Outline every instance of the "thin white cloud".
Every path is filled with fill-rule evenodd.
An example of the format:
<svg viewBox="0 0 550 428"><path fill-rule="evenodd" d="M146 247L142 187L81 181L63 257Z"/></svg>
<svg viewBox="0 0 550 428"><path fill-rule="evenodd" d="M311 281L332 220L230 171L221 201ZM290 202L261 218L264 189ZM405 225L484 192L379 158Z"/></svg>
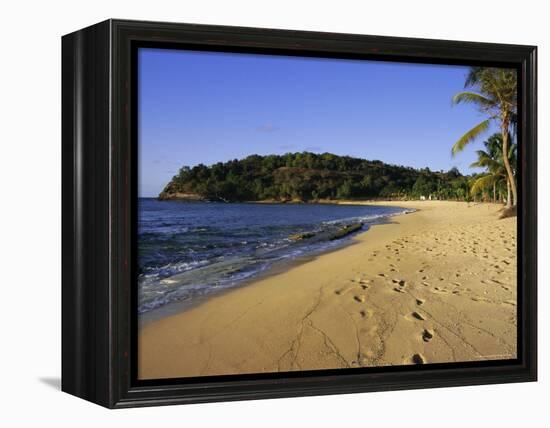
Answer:
<svg viewBox="0 0 550 428"><path fill-rule="evenodd" d="M266 132L268 133L277 131L279 128L273 125L273 124L269 122L264 124L263 124L255 129L259 132Z"/></svg>
<svg viewBox="0 0 550 428"><path fill-rule="evenodd" d="M304 148L304 151L311 152L318 152L322 151L322 147L318 146L309 146Z"/></svg>

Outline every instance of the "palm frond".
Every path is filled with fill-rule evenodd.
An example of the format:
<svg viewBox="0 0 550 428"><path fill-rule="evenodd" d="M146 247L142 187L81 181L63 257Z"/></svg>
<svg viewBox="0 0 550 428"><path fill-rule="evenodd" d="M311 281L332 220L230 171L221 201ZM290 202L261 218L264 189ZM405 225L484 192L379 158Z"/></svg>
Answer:
<svg viewBox="0 0 550 428"><path fill-rule="evenodd" d="M489 153L483 150L477 150L476 153L478 157L479 160L482 161L494 159L492 155Z"/></svg>
<svg viewBox="0 0 550 428"><path fill-rule="evenodd" d="M484 157L482 157L479 153L481 151L478 151L478 156L478 160L470 164L470 168L483 168L487 167L488 159Z"/></svg>
<svg viewBox="0 0 550 428"><path fill-rule="evenodd" d="M470 67L469 73L468 74L465 80L464 88L465 86L465 88L474 86L479 83L480 78L485 68L476 66L474 67Z"/></svg>
<svg viewBox="0 0 550 428"><path fill-rule="evenodd" d="M488 107L494 105L494 102L489 98L485 96L475 92L468 91L464 91L458 93L453 96L452 101L452 105L457 105L463 103L477 104L484 107Z"/></svg>
<svg viewBox="0 0 550 428"><path fill-rule="evenodd" d="M470 167L475 168L487 168L490 172L495 173L504 167L501 159L496 159L486 152L482 150L476 151L478 158L479 159L471 164L470 163Z"/></svg>
<svg viewBox="0 0 550 428"><path fill-rule="evenodd" d="M470 191L473 195L481 191L491 188L496 181L498 177L492 174L487 174L476 178L471 187Z"/></svg>
<svg viewBox="0 0 550 428"><path fill-rule="evenodd" d="M474 162L469 165L470 168L483 168L487 165L485 165L481 162L479 160Z"/></svg>
<svg viewBox="0 0 550 428"><path fill-rule="evenodd" d="M488 130L490 123L490 119L488 119L483 121L471 129L462 136L453 146L451 151L453 157L458 153L462 151L465 147L479 136Z"/></svg>

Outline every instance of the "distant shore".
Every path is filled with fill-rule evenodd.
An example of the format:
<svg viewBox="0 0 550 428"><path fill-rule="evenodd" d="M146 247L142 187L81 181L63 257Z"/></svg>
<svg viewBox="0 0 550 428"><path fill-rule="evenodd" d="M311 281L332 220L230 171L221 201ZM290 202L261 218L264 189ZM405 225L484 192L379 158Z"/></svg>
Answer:
<svg viewBox="0 0 550 428"><path fill-rule="evenodd" d="M210 299L186 311L149 323L142 328L139 335L138 375L141 379L339 368L516 358L516 218L498 219L502 205L439 201L336 201L340 204L375 204L418 209L415 213L393 217L391 223L372 226L370 230L353 238L356 244L316 257L312 260Z"/></svg>
<svg viewBox="0 0 550 428"><path fill-rule="evenodd" d="M313 199L309 200L293 199L280 200L276 199L250 200L244 201L231 201L224 199L208 199L196 194L179 194L178 193L165 196L150 197L151 199L155 199L161 201L172 201L205 203L214 202L237 203L264 204L332 204L336 205L343 204L355 204L359 205L370 204L379 204L384 205L385 202L407 202L405 203L424 202L417 199L392 199L382 198L370 199L366 198L356 199ZM454 201L446 201L449 202L456 202Z"/></svg>

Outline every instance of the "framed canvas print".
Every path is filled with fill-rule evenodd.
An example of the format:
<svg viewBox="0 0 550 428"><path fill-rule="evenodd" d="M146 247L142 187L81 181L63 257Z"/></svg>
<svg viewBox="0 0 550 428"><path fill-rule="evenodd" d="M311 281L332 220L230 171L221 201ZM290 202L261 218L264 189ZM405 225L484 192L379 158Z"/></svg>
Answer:
<svg viewBox="0 0 550 428"><path fill-rule="evenodd" d="M536 380L536 47L526 46L197 25L110 20L62 37L63 179L62 390L109 408L529 381Z"/></svg>

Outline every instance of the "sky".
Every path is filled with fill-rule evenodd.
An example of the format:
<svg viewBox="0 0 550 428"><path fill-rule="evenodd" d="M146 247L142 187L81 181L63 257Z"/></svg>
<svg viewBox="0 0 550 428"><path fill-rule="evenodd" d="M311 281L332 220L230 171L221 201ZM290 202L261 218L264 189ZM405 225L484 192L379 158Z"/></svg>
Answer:
<svg viewBox="0 0 550 428"><path fill-rule="evenodd" d="M245 157L252 154L264 155L306 151L317 153L327 152L419 168L428 167L433 170L448 170L455 166L463 173L479 171L468 167L476 158L475 151L482 147L483 138L467 147L465 151L452 158L450 149L458 137L485 118L471 105L452 106L451 97L463 89L468 68L464 66L430 65L357 60L328 59L140 48L138 55L138 119L139 197L156 197L182 166L206 165ZM486 136L496 131L495 125Z"/></svg>

